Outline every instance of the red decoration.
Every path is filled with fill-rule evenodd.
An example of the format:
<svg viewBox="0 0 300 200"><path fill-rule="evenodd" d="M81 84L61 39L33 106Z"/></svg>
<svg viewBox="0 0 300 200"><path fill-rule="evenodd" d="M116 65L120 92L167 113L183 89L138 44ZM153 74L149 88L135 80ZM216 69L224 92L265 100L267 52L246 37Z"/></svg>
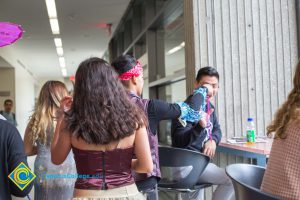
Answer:
<svg viewBox="0 0 300 200"><path fill-rule="evenodd" d="M110 23L101 23L96 25L98 28L107 29L108 31L109 36L111 36L111 32L112 24Z"/></svg>
<svg viewBox="0 0 300 200"><path fill-rule="evenodd" d="M75 81L75 76L70 76L70 80L73 81Z"/></svg>

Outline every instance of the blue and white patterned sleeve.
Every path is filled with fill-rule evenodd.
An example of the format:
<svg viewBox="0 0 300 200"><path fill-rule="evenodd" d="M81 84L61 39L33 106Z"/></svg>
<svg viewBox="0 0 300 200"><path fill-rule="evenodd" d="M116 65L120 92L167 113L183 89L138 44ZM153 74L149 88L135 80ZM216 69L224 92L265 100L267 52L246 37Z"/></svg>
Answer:
<svg viewBox="0 0 300 200"><path fill-rule="evenodd" d="M180 106L181 110L181 116L178 118L181 124L185 127L187 121L192 122L196 122L201 120L201 116L200 111L197 111L191 108L187 103L183 102L176 102L176 104Z"/></svg>
<svg viewBox="0 0 300 200"><path fill-rule="evenodd" d="M201 109L204 113L205 112L206 106L206 100L205 102L207 95L207 88L203 87L200 87L195 90L194 91L193 95L200 94L201 94L204 100L200 107L200 111Z"/></svg>
<svg viewBox="0 0 300 200"><path fill-rule="evenodd" d="M206 105L206 101L205 101L207 94L207 89L204 87L199 87L198 89L194 90L194 92L192 98L196 95L200 94L202 97L203 101L201 102L200 109L198 110L193 109L188 103L182 102L175 102L180 106L181 110L181 115L178 119L184 128L185 127L187 123L187 121L190 122L197 122L201 120L203 115L201 114L204 112L205 112ZM198 108L200 107L198 106L197 106Z"/></svg>

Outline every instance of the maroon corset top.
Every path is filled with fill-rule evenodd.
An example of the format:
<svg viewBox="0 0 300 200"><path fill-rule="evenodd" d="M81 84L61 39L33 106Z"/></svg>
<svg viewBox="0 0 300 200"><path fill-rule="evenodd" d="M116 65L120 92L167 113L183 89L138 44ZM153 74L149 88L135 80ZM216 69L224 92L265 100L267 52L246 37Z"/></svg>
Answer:
<svg viewBox="0 0 300 200"><path fill-rule="evenodd" d="M77 172L78 176L75 184L75 188L79 189L102 190L110 189L119 187L135 183L131 173L131 164L134 152L134 147L123 148L125 149L118 148L111 150L106 151L88 150L84 150L72 147L76 164Z"/></svg>

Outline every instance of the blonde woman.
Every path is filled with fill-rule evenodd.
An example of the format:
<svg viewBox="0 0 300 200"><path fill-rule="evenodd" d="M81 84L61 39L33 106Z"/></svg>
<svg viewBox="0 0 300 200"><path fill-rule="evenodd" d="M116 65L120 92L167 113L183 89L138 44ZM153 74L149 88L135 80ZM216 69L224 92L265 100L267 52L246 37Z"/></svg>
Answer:
<svg viewBox="0 0 300 200"><path fill-rule="evenodd" d="M37 177L35 181L35 198L33 199L40 200L50 199L57 200L64 200L69 199L72 197L75 180L75 178L70 175L76 174L76 169L73 155L69 154L64 162L60 165L54 165L51 161L51 143L56 125L56 121L59 116L57 116L57 111L60 106L60 101L69 94L66 87L62 82L56 81L48 81L43 85L33 114L31 117L26 130L24 140L26 154L29 156L37 155L34 165L34 171Z"/></svg>
<svg viewBox="0 0 300 200"><path fill-rule="evenodd" d="M267 134L269 135L275 132L275 136L272 147L267 167L261 188L264 191L280 197L287 200L300 200L300 155L299 157L300 151L300 62L297 63L293 83L294 86L286 101L277 112L273 121L267 128Z"/></svg>

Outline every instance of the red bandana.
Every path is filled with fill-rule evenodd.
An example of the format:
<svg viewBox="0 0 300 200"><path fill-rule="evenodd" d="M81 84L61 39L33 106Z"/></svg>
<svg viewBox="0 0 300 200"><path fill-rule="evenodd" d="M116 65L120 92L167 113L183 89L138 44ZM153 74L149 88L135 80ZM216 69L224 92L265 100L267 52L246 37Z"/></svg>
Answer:
<svg viewBox="0 0 300 200"><path fill-rule="evenodd" d="M119 76L119 79L122 80L129 80L133 77L136 77L141 76L139 75L143 73L143 67L142 69L141 65L139 61L137 61L136 65L130 70L126 72Z"/></svg>

